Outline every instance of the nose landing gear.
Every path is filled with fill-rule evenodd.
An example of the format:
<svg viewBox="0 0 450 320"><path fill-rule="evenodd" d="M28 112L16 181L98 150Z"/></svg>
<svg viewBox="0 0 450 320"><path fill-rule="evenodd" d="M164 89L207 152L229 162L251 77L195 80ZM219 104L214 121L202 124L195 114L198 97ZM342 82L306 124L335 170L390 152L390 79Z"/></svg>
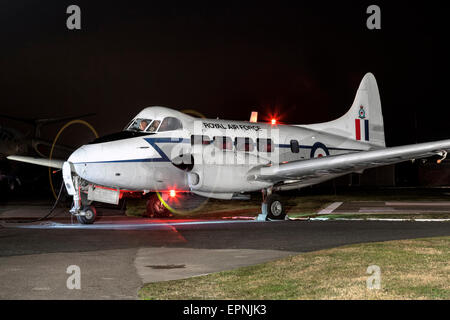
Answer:
<svg viewBox="0 0 450 320"><path fill-rule="evenodd" d="M96 210L94 206L84 206L78 215L76 216L79 223L82 224L90 224L94 223L95 220L97 215Z"/></svg>
<svg viewBox="0 0 450 320"><path fill-rule="evenodd" d="M64 180L68 194L73 196L73 205L70 211L71 214L75 216L80 224L93 224L96 218L97 214L95 207L91 205L92 201L88 199L87 193L88 191L88 184L82 181L82 180L79 176L75 176L72 178L71 174L70 169L66 169L68 172L67 176L64 177ZM64 165L66 166L67 161Z"/></svg>

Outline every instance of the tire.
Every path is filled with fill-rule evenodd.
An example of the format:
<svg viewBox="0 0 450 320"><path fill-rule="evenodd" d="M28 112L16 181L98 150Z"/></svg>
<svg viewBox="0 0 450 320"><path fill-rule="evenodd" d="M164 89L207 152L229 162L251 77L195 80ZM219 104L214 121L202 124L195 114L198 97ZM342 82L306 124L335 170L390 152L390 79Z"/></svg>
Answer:
<svg viewBox="0 0 450 320"><path fill-rule="evenodd" d="M93 224L95 220L97 215L95 207L91 206L87 206L83 208L83 210L85 213L85 215L81 216L77 216L77 219L80 224Z"/></svg>
<svg viewBox="0 0 450 320"><path fill-rule="evenodd" d="M277 195L273 194L266 198L265 203L267 206L267 218L271 220L284 220L286 215L284 206L280 199L281 198Z"/></svg>
<svg viewBox="0 0 450 320"><path fill-rule="evenodd" d="M163 218L170 217L173 215L172 214L164 205L159 199L156 193L152 194L147 202L146 207L146 216L148 217L159 218Z"/></svg>

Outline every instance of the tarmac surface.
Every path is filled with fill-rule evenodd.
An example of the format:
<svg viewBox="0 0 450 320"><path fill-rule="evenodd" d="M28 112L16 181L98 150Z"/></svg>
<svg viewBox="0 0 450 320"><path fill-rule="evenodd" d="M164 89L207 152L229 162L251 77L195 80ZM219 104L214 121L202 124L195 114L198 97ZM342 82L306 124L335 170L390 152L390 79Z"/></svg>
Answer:
<svg viewBox="0 0 450 320"><path fill-rule="evenodd" d="M12 207L0 209L1 224L0 229L0 299L136 299L138 290L144 283L185 278L260 263L294 254L357 243L450 235L450 222L337 221L294 221L262 222L246 219L199 220L195 219L149 219L118 216L103 210L103 216L93 225L80 225L69 219L58 216L48 221L29 223L12 223L11 219L21 217L25 214L36 217L45 212L45 208L39 207L16 208ZM69 290L66 285L71 274L67 273L67 268L73 265L79 266L81 274L81 289ZM340 206L335 205L338 211Z"/></svg>
<svg viewBox="0 0 450 320"><path fill-rule="evenodd" d="M366 214L402 214L406 213L411 214L434 213L450 213L450 201L351 201L343 203L341 202L336 203L335 207L332 213L337 214L355 213Z"/></svg>

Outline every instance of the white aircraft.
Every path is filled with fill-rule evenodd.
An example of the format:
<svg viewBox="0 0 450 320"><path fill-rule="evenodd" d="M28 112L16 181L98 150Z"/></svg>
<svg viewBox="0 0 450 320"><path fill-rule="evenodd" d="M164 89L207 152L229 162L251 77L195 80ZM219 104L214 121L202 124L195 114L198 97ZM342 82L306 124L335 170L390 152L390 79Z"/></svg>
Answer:
<svg viewBox="0 0 450 320"><path fill-rule="evenodd" d="M380 98L376 81L372 73L367 73L362 80L351 108L345 115L333 121L308 125L282 125L274 122L268 123L255 122L255 114L250 122L197 118L166 107L149 107L142 110L123 131L99 138L75 151L66 161L43 159L11 155L9 159L27 162L62 169L66 189L73 198L71 214L76 215L80 223L89 224L94 222L96 213L91 201L117 203L121 192L127 191L148 192L158 191L167 198L179 192L189 192L209 198L230 199L242 198L245 193L262 190L263 194L262 213L269 219L285 219L284 204L274 192L301 188L353 172L361 172L365 169L416 159L434 157L445 158L450 147L450 139L432 142L386 148Z"/></svg>

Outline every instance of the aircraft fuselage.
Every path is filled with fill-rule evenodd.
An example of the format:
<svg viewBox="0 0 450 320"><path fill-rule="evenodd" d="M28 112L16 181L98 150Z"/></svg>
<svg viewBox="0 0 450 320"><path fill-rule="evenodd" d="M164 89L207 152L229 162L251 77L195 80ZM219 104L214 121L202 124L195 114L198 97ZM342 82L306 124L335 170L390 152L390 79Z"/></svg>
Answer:
<svg viewBox="0 0 450 320"><path fill-rule="evenodd" d="M159 117L153 113L155 108L165 116L178 116L183 126L177 130L147 133L141 132L135 136L116 134L83 146L74 152L68 160L72 163L77 174L82 178L92 183L120 189L154 191L164 191L172 189L212 194L229 194L259 190L268 187L269 183L248 181L246 175L249 170L256 165L275 164L292 161L359 151L369 149L366 144L302 126L282 125L213 119L194 118L170 109L160 107L146 108L136 118L155 119Z"/></svg>

